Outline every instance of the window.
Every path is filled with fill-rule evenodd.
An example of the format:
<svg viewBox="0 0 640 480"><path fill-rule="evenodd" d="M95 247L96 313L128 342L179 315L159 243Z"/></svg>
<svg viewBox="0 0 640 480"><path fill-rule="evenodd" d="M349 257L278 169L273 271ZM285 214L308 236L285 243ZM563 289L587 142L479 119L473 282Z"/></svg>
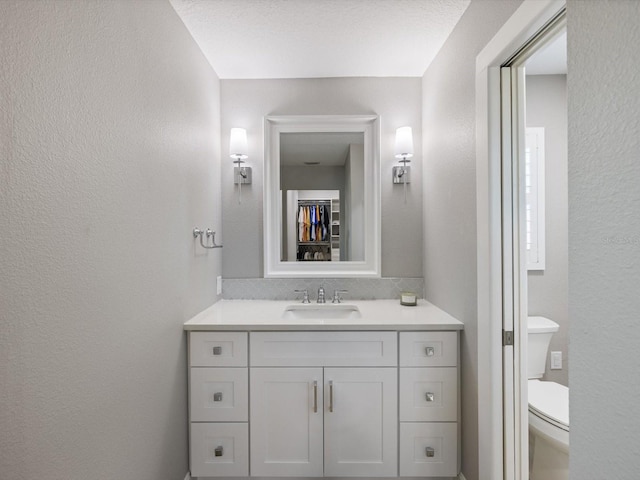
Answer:
<svg viewBox="0 0 640 480"><path fill-rule="evenodd" d="M526 240L527 266L528 270L545 270L545 203L544 172L544 127L539 127L526 127L525 160L526 224Z"/></svg>

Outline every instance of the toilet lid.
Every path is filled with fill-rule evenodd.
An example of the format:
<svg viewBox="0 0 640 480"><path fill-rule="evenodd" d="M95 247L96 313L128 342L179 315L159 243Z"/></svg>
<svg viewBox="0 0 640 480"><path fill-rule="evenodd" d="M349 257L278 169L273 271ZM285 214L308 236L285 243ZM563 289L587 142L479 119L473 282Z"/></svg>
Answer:
<svg viewBox="0 0 640 480"><path fill-rule="evenodd" d="M556 333L559 329L559 325L555 322L545 317L539 316L529 316L527 320L527 327L528 333Z"/></svg>
<svg viewBox="0 0 640 480"><path fill-rule="evenodd" d="M565 386L554 382L550 382L535 380L528 381L528 398L529 408L532 412L565 430L569 430L569 389Z"/></svg>

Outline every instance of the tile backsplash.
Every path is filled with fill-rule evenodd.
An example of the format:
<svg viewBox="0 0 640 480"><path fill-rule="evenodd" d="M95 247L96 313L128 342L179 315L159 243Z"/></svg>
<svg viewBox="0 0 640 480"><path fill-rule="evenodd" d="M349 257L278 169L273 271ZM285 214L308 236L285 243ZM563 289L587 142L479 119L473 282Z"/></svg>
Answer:
<svg viewBox="0 0 640 480"><path fill-rule="evenodd" d="M291 300L302 299L301 294L295 292L296 289L308 289L312 301L316 300L318 287L323 286L326 292L326 296L329 302L335 290L347 290L341 296L346 300L398 299L401 292L414 292L418 298L423 298L424 286L424 278L335 278L327 279L309 278L281 279L249 278L247 279L223 279L222 298L227 299L282 300Z"/></svg>

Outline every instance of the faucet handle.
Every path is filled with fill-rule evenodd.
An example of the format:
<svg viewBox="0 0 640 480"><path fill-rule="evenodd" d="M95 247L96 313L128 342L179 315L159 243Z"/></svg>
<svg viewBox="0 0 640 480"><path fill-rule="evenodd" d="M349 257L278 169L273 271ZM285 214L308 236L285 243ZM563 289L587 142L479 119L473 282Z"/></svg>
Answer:
<svg viewBox="0 0 640 480"><path fill-rule="evenodd" d="M296 289L295 292L299 293L303 293L303 298L302 303L305 304L309 304L310 302L309 296L308 289Z"/></svg>
<svg viewBox="0 0 640 480"><path fill-rule="evenodd" d="M320 286L318 289L318 294L317 303L325 303L325 291L323 286Z"/></svg>
<svg viewBox="0 0 640 480"><path fill-rule="evenodd" d="M346 293L349 291L347 290L334 290L334 293L332 303L341 303L342 299L340 295L342 293Z"/></svg>

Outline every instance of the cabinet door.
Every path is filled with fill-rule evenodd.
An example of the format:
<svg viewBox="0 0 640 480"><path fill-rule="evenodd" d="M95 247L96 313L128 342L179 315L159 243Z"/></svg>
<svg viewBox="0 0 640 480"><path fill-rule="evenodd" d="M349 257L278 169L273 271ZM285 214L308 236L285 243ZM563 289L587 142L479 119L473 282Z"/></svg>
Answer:
<svg viewBox="0 0 640 480"><path fill-rule="evenodd" d="M251 396L250 402L251 476L286 476L319 477L323 476L323 453L322 449L323 427L323 373L321 368L251 368L250 373L250 382Z"/></svg>
<svg viewBox="0 0 640 480"><path fill-rule="evenodd" d="M393 368L325 368L325 476L358 476L381 477L397 476L397 371Z"/></svg>

